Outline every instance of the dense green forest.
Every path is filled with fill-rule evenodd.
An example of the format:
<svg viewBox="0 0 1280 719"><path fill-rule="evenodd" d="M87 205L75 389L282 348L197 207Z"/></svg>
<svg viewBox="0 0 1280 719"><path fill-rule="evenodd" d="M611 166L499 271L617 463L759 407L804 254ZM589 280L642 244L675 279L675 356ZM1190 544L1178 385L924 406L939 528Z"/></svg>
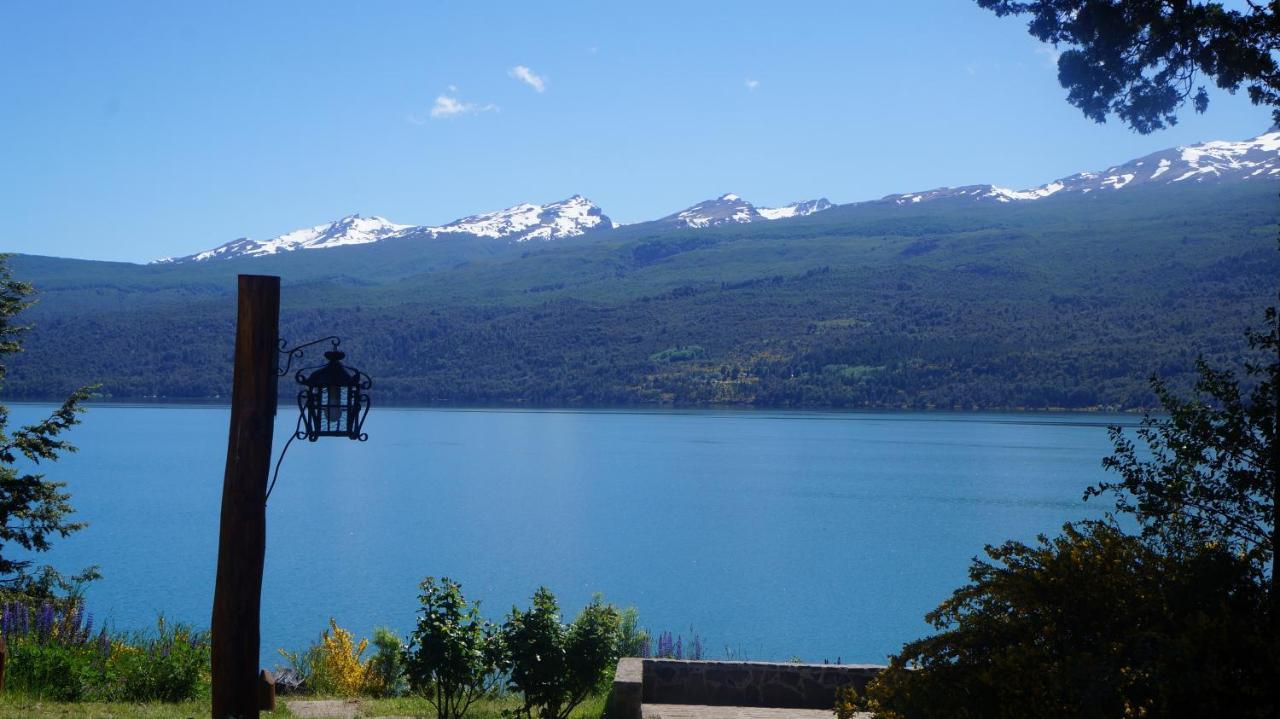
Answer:
<svg viewBox="0 0 1280 719"><path fill-rule="evenodd" d="M14 276L35 283L40 293L25 354L13 361L5 392L13 399L48 399L93 381L111 398L214 398L228 395L236 273L280 274L284 280L282 335L299 340L339 333L352 362L375 377L375 401L470 405L747 405L775 407L957 408L1135 408L1153 405L1146 378L1157 373L1177 386L1189 383L1196 355L1227 363L1241 350L1242 330L1274 292L1280 267L1277 239L1278 183L1242 183L1152 188L1007 204L955 200L903 206L877 202L846 206L796 220L664 233L640 228L543 243L510 244L474 238L397 242L193 264L147 266L26 256L12 257Z"/></svg>

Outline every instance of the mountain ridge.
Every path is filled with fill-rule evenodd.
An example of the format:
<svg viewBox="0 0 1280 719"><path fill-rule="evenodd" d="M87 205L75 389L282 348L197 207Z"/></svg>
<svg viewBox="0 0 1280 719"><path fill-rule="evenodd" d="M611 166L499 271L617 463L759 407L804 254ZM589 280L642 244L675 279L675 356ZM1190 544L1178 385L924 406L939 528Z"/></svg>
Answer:
<svg viewBox="0 0 1280 719"><path fill-rule="evenodd" d="M1021 191L990 184L979 184L887 195L877 200L836 205L824 198L799 201L775 208L757 207L737 194L727 193L654 220L623 225L613 222L600 207L581 194L543 205L522 203L500 210L467 216L439 226L399 225L379 216L350 215L327 223L293 231L267 240L240 238L211 249L182 257L157 259L154 264L178 264L228 258L266 256L306 249L323 249L393 240L431 240L452 236L469 236L515 243L556 240L620 229L702 229L804 217L833 208L873 203L904 205L941 200L1016 203L1077 194L1116 191L1131 187L1162 183L1242 181L1280 176L1280 127L1274 126L1256 137L1240 141L1216 140L1164 149L1100 171L1084 171Z"/></svg>

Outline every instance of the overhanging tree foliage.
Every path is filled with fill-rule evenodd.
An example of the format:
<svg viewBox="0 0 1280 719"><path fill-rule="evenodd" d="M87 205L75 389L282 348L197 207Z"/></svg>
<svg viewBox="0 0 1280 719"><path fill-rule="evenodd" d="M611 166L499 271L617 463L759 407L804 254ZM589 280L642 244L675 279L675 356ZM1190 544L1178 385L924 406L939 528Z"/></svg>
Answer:
<svg viewBox="0 0 1280 719"><path fill-rule="evenodd" d="M948 719L1164 717L1271 717L1275 706L1270 687L1274 665L1266 630L1266 594L1246 563L1222 546L1199 545L1173 556L1105 521L1067 525L1061 535L1030 545L1014 542L987 548L988 560L974 560L969 582L927 617L939 633L907 644L868 688L869 707L882 719Z"/></svg>
<svg viewBox="0 0 1280 719"><path fill-rule="evenodd" d="M1202 75L1232 93L1244 87L1255 104L1271 106L1276 122L1280 123L1280 76L1275 54L1280 48L1280 2L1248 2L1248 10L1227 10L1222 3L1185 0L1036 0L1028 3L1009 0L976 0L980 6L1001 15L1030 15L1029 32L1041 41L1065 48L1058 61L1059 81L1068 92L1068 101L1091 119L1101 123L1112 113L1143 135L1176 124L1176 112L1190 101L1197 112L1206 111L1209 100L1205 86L1198 81Z"/></svg>
<svg viewBox="0 0 1280 719"><path fill-rule="evenodd" d="M42 474L29 471L29 466L56 460L61 453L74 451L74 447L59 436L76 423L83 404L93 389L87 386L74 392L49 417L38 423L13 429L8 428L8 408L0 404L0 590L40 596L69 586L68 581L50 566L36 567L28 554L50 550L52 538L64 537L84 527L83 523L71 521L70 495L63 490L65 483L51 481ZM0 254L0 383L5 375L3 357L21 351L21 335L29 327L14 323L14 317L30 305L31 285L12 279L4 257ZM89 580L97 575L92 568L70 578L72 582ZM15 555L16 548L26 551L27 556Z"/></svg>
<svg viewBox="0 0 1280 719"><path fill-rule="evenodd" d="M1198 396L1187 400L1177 397L1156 377L1152 385L1167 415L1145 418L1137 434L1146 447L1141 451L1118 427L1110 430L1116 452L1103 465L1121 475L1120 481L1102 483L1086 491L1086 497L1109 493L1115 496L1119 511L1131 513L1140 521L1145 536L1158 542L1166 551L1177 552L1190 545L1217 545L1226 546L1249 563L1258 577L1269 577L1273 598L1280 596L1274 562L1277 545L1276 512L1280 497L1280 317L1274 306L1265 312L1266 332L1248 332L1249 346L1260 353L1260 360L1245 363L1245 375L1253 388L1244 390L1233 371L1214 369L1202 360L1197 363L1200 377L1196 385Z"/></svg>

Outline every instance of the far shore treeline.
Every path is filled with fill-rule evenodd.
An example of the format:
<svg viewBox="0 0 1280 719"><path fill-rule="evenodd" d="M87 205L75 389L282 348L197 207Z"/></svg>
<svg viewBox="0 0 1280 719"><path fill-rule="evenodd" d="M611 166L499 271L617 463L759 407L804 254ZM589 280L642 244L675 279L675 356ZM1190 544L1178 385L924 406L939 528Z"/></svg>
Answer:
<svg viewBox="0 0 1280 719"><path fill-rule="evenodd" d="M1029 205L943 201L912 207L871 203L763 225L512 244L476 239L400 242L180 265L138 265L14 255L12 272L39 288L24 353L13 357L5 388L8 399L57 399L81 384L100 382L102 396L114 400L205 400L228 396L236 273L265 273L283 276L282 335L299 341L339 333L350 362L373 376L377 401L451 406L586 407L740 406L797 408L1130 410L1158 406L1146 379L1157 374L1176 388L1190 388L1196 356L1226 364L1241 356L1243 331L1280 274L1280 255L1274 251L1279 183L1259 181L1128 190L1122 194L1049 198Z"/></svg>

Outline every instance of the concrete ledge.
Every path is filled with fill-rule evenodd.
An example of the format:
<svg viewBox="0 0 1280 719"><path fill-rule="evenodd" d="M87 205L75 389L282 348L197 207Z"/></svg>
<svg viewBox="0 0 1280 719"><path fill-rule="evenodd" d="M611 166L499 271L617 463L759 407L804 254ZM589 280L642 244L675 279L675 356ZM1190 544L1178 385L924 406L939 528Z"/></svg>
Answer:
<svg viewBox="0 0 1280 719"><path fill-rule="evenodd" d="M651 704L650 704L642 705L643 719L833 719L833 710L798 709L725 706ZM853 715L859 719L872 719L872 715L867 712Z"/></svg>
<svg viewBox="0 0 1280 719"><path fill-rule="evenodd" d="M767 708L830 711L834 708L836 689L851 685L863 690L868 682L885 667L877 665L848 665L642 659L627 658L619 661L611 706L611 719L644 719L646 706L651 719L658 719L659 714L675 717L681 711L672 707L688 706L691 712L709 716L707 709L694 711L695 707ZM749 712L737 711L744 717L754 716Z"/></svg>
<svg viewBox="0 0 1280 719"><path fill-rule="evenodd" d="M618 663L609 703L609 719L642 719L643 673L643 660L638 658L621 658Z"/></svg>

